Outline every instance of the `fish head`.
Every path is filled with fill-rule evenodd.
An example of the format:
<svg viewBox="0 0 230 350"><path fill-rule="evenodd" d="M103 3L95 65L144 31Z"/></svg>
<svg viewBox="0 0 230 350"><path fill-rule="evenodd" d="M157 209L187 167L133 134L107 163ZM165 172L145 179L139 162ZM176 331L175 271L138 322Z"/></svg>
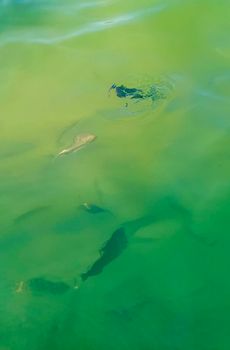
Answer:
<svg viewBox="0 0 230 350"><path fill-rule="evenodd" d="M61 156L65 155L69 153L69 149L65 149L61 151L60 151L57 156Z"/></svg>

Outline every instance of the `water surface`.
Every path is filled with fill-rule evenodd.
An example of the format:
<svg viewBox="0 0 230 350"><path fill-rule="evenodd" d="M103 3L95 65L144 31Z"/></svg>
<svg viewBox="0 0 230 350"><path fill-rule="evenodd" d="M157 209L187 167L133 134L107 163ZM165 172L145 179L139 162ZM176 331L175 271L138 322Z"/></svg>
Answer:
<svg viewBox="0 0 230 350"><path fill-rule="evenodd" d="M169 350L228 350L230 345L229 326L229 200L229 93L230 89L228 1L132 0L25 1L1 0L0 5L0 113L1 117L0 138L0 204L1 208L0 265L1 280L0 291L0 349L23 350L67 349L94 350L98 349ZM170 82L172 89L163 101L127 101L107 92L112 84L123 84L128 87L146 87L163 80ZM96 141L78 152L56 158L57 153L71 145L75 137L86 133L97 135ZM103 263L102 273L92 274L85 281L80 277L99 263ZM120 229L126 235L114 244L113 233ZM83 203L102 208L94 213L84 209Z"/></svg>

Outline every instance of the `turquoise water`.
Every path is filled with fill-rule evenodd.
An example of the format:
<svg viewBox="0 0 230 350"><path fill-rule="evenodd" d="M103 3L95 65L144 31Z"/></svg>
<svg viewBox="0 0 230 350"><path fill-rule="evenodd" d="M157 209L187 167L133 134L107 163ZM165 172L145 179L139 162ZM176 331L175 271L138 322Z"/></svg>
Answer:
<svg viewBox="0 0 230 350"><path fill-rule="evenodd" d="M114 350L228 350L230 346L229 327L229 301L230 283L229 276L229 174L229 100L230 86L229 7L227 1L132 0L64 1L2 1L0 3L0 190L1 224L0 247L0 350L43 350L47 349ZM164 99L158 94L143 99L119 98L114 88L109 92L112 84L137 89L142 92L164 91ZM76 137L87 133L97 137L78 152L71 152L65 156L56 156L62 151L71 147Z"/></svg>

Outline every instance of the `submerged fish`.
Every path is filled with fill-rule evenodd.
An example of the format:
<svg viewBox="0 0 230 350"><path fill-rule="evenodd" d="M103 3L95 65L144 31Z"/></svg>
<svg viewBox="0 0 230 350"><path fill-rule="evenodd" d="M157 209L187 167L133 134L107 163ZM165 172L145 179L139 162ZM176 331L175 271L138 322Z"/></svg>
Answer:
<svg viewBox="0 0 230 350"><path fill-rule="evenodd" d="M66 155L71 153L74 152L78 151L86 145L92 142L96 139L96 136L92 134L80 134L82 135L78 135L74 140L73 144L69 147L59 152L57 156Z"/></svg>
<svg viewBox="0 0 230 350"><path fill-rule="evenodd" d="M13 142L12 140L9 142L5 142L1 141L0 148L0 158L16 157L21 156L33 150L36 146L36 145L29 142Z"/></svg>
<svg viewBox="0 0 230 350"><path fill-rule="evenodd" d="M170 80L162 77L157 79L156 78L154 79L146 85L141 86L134 88L136 87L131 87L131 88L124 85L120 85L112 84L112 85L109 90L109 95L112 89L113 90L114 90L117 97L139 101L148 99L153 101L154 102L165 99L169 96L171 91L172 91L173 86ZM126 106L127 108L128 104L126 101Z"/></svg>
<svg viewBox="0 0 230 350"><path fill-rule="evenodd" d="M86 280L90 277L97 275L101 273L105 267L107 265L113 260L119 256L127 246L127 239L124 228L119 228L113 233L111 237L100 250L100 257L94 263L89 270L81 275L82 281Z"/></svg>
<svg viewBox="0 0 230 350"><path fill-rule="evenodd" d="M106 211L107 210L94 204L91 204L86 202L81 205L80 204L80 208L92 214L96 214L101 213Z"/></svg>
<svg viewBox="0 0 230 350"><path fill-rule="evenodd" d="M24 291L25 287L25 282L23 281L22 281L18 282L18 283L15 290L16 293L22 293Z"/></svg>
<svg viewBox="0 0 230 350"><path fill-rule="evenodd" d="M27 211L15 218L14 221L17 224L25 221L29 219L33 219L36 215L41 213L42 212L47 210L48 208L49 210L49 206L40 206Z"/></svg>
<svg viewBox="0 0 230 350"><path fill-rule="evenodd" d="M66 293L70 288L71 287L67 284L63 282L54 282L44 278L33 278L28 281L28 286L33 293L40 294L47 294L58 295Z"/></svg>
<svg viewBox="0 0 230 350"><path fill-rule="evenodd" d="M115 91L117 96L120 98L130 97L132 99L140 99L144 98L144 93L141 89L135 88L130 88L126 87L123 85L117 86L116 84L112 84L112 85L109 90L110 92L113 88Z"/></svg>

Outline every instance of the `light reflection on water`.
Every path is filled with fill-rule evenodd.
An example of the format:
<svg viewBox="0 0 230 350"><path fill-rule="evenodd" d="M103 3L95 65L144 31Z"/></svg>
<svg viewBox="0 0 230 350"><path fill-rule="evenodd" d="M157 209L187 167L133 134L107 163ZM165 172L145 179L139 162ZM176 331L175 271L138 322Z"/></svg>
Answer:
<svg viewBox="0 0 230 350"><path fill-rule="evenodd" d="M55 36L50 38L50 32L46 33L44 37L40 35L41 30L37 30L37 33L31 33L31 30L24 32L19 35L8 36L8 34L6 38L0 38L0 44L2 45L10 43L19 43L42 44L54 44L63 42L74 38L80 36L90 33L94 33L98 31L108 30L108 29L131 22L136 20L141 19L146 16L151 16L155 13L157 13L165 9L166 5L160 5L152 7L146 9L128 13L98 21L84 24L82 28L76 29L72 29L70 32L56 36L55 32L54 34ZM91 6L88 7L94 6L91 2ZM102 7L104 4L102 2ZM85 8L86 6L82 7Z"/></svg>

